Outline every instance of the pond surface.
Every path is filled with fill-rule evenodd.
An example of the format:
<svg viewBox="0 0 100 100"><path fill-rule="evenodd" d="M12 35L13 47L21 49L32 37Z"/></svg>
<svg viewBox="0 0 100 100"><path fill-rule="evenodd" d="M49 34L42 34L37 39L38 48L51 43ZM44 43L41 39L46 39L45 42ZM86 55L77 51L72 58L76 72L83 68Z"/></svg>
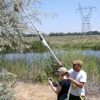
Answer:
<svg viewBox="0 0 100 100"><path fill-rule="evenodd" d="M53 55L49 52L46 52L42 53L15 53L5 54L5 58L8 59L16 59L23 58L29 60L30 59L31 60L32 59L43 58L41 57L46 58L51 56L49 55ZM81 53L83 55L90 55L91 57L91 55L96 57L100 57L100 49L99 51L89 50L81 50L83 51L78 50L73 52L74 53ZM62 55L66 53L68 53L68 51L64 51L60 50L62 51L54 51L55 55L59 54L63 54ZM0 55L0 59L2 56L3 55Z"/></svg>

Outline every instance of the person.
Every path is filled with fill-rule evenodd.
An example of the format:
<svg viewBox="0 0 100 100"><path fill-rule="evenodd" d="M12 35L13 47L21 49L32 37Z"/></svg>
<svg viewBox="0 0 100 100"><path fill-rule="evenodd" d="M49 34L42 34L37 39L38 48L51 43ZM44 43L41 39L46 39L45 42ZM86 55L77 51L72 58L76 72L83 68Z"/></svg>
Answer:
<svg viewBox="0 0 100 100"><path fill-rule="evenodd" d="M82 71L83 63L81 60L74 60L76 61L72 61L73 66L74 67L70 69L69 72L69 74L71 75L67 76L68 81L69 79L72 84L71 85L69 100L85 100L85 85L87 77L87 75L85 71L83 69ZM61 66L62 66L62 63L61 62L57 62L58 65Z"/></svg>
<svg viewBox="0 0 100 100"><path fill-rule="evenodd" d="M48 80L48 82L51 87L56 94L59 94L57 96L57 100L67 100L67 96L70 85L70 82L67 78L68 72L67 74L67 69L64 67L60 67L58 70L58 75L60 79L60 81L57 87L54 86L52 81L50 80Z"/></svg>

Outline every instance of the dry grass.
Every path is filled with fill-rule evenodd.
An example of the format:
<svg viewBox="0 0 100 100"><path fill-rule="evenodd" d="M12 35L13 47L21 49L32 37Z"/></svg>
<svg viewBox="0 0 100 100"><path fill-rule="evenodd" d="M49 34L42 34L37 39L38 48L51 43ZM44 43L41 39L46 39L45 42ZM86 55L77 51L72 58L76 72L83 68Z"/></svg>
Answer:
<svg viewBox="0 0 100 100"><path fill-rule="evenodd" d="M16 99L14 100L56 100L56 94L54 94L50 87L47 85L41 85L37 84L35 85L27 83L18 83L15 89L16 92L15 97Z"/></svg>
<svg viewBox="0 0 100 100"><path fill-rule="evenodd" d="M52 44L61 44L73 42L73 43L82 42L87 42L85 41L90 42L95 42L100 41L100 35L90 35L92 36L85 35L81 36L83 35L70 35L66 36L44 36L44 37L46 40L47 41L51 43ZM25 37L25 41L30 42L34 41L35 40L39 40L39 37Z"/></svg>
<svg viewBox="0 0 100 100"><path fill-rule="evenodd" d="M52 90L50 87L51 86L45 85L41 85L37 84L33 85L34 84L19 82L21 83L17 83L17 85L15 89L15 93L16 91L15 96L15 100L56 100L56 95ZM86 100L100 100L100 99L98 96L97 98L92 96L86 96Z"/></svg>

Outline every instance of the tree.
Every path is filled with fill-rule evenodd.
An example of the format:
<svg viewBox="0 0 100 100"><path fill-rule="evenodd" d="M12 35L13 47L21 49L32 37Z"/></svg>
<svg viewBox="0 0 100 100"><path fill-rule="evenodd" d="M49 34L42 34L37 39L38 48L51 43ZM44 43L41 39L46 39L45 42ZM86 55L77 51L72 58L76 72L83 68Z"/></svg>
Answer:
<svg viewBox="0 0 100 100"><path fill-rule="evenodd" d="M27 47L23 44L24 39L23 34L28 33L30 30L30 24L27 23L29 23L27 18L21 9L19 4L21 3L24 8L27 9L29 15L33 20L34 18L34 22L36 21L40 22L39 18L38 17L39 13L40 14L37 9L37 4L38 6L39 2L38 0L1 0L0 5L0 47L2 47L2 50L6 48L3 47L9 47L9 49L24 51L22 50ZM18 7L17 9L16 11L16 7ZM33 30L32 32L34 32Z"/></svg>
<svg viewBox="0 0 100 100"><path fill-rule="evenodd" d="M14 100L13 96L14 92L13 90L14 88L13 86L15 85L16 77L13 77L13 73L10 73L10 74L5 70L6 68L6 65L4 64L5 58L4 60L5 54L4 54L5 52L3 51L15 50L23 51L26 47L27 46L23 44L24 40L23 34L28 32L29 30L29 26L28 21L26 17L23 13L19 6L20 2L22 2L25 7L26 8L28 9L28 7L33 7L32 4L33 2L35 6L35 2L36 4L37 0L23 0L25 1L21 0L17 1L17 0L16 1L12 0L1 0L0 3L0 48L1 46L0 51L1 51L3 56L0 57L0 100ZM36 14L37 10L32 8L31 10L35 12L32 13L28 10L28 13L30 13L35 16L31 16L31 15L29 16L34 17L35 20L34 21L38 20L38 14ZM8 65L7 65L8 68L10 66ZM15 8L18 7L17 9Z"/></svg>

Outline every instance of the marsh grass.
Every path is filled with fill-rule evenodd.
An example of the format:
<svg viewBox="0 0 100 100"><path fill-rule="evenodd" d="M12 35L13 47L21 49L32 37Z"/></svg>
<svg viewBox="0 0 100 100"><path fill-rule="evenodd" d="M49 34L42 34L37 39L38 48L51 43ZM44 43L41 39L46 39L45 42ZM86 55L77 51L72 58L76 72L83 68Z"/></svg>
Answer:
<svg viewBox="0 0 100 100"><path fill-rule="evenodd" d="M30 66L29 62L25 62L25 59L17 59L19 60L14 59L12 60L8 59L3 62L3 64L8 71L15 74L16 75L17 75L18 80L31 80L36 83L36 82L45 83L48 77L52 76L53 77L56 79L56 75L55 73L58 68L58 66L57 66L55 61L54 58L50 57L46 58L47 57L40 57L42 58L37 58L34 60L33 61L31 65ZM64 67L65 65L67 69L69 69L73 66L72 65L71 61L78 59L82 60L84 63L83 68L87 73L88 77L88 81L91 82L98 82L100 79L100 69L99 67L100 63L100 59L99 57L97 58L93 56L89 55L83 55L82 52L77 51L77 53L72 50L70 50L70 51L64 54L59 53L59 52L56 54L59 60L62 61Z"/></svg>
<svg viewBox="0 0 100 100"><path fill-rule="evenodd" d="M85 49L100 50L100 35L93 35L89 36L85 35L81 36L83 35L70 35L66 36L44 36L45 39L50 46L51 47L55 49L61 49L68 50L79 49L77 50L81 49L81 50ZM23 51L24 52L31 52L29 51L36 52L42 52L47 51L47 48L43 46L39 38L37 37L25 37L24 42L25 47L27 44L28 48L24 48ZM5 49L6 51L4 52L19 52L9 46L8 44L6 47L5 45Z"/></svg>

